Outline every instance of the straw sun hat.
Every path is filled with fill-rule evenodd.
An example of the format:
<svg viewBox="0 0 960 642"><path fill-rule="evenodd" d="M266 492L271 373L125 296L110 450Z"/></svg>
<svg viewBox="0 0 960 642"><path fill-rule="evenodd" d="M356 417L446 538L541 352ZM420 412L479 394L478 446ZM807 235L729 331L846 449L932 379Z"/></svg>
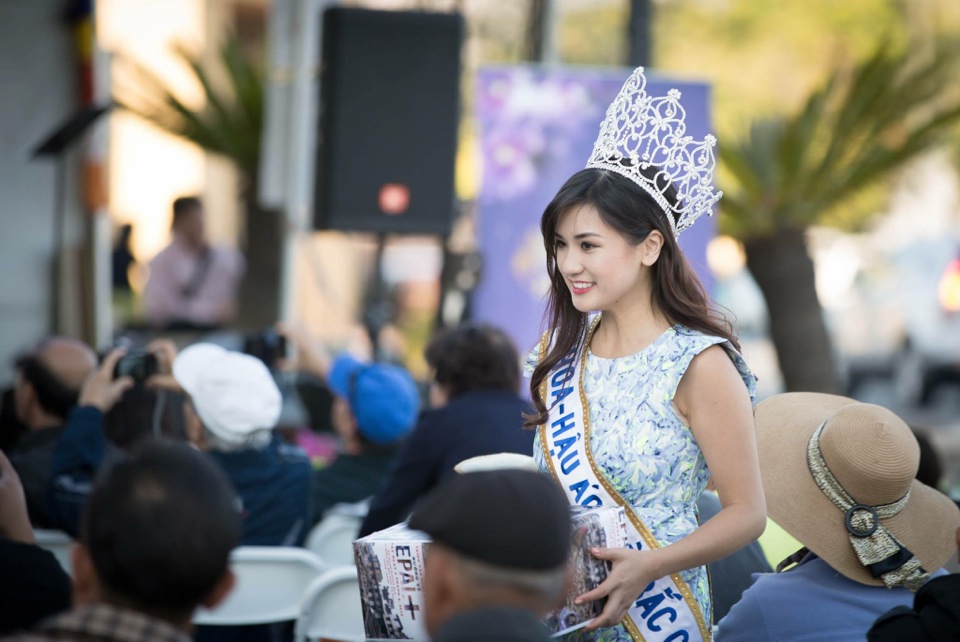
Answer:
<svg viewBox="0 0 960 642"><path fill-rule="evenodd" d="M896 542L910 551L928 573L941 568L956 550L955 532L960 526L960 510L947 496L914 480L919 465L919 447L909 427L889 410L843 397L813 393L791 393L774 396L758 405L755 414L761 474L770 517L829 565L848 578L862 584L882 586L886 583L871 573L858 556L853 545L866 546L875 560L888 558ZM845 508L838 507L821 488L821 484L830 484L833 477L851 502L865 507L848 510L850 502L837 498L837 490L829 491ZM900 501L910 493L897 515L883 517L900 506L879 509L879 524L874 524L870 510ZM862 534L879 525L876 537L852 537L847 524ZM814 436L819 428L819 459ZM877 548L874 543L881 540L888 546ZM909 559L909 553L901 553L901 559ZM886 537L884 527L894 540Z"/></svg>

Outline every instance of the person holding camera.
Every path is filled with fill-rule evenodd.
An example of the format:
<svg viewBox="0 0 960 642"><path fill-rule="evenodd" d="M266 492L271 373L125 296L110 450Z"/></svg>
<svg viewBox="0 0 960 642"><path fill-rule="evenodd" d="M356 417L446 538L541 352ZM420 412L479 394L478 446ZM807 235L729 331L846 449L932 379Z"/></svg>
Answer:
<svg viewBox="0 0 960 642"><path fill-rule="evenodd" d="M111 466L124 452L109 440L104 428L104 417L135 383L133 375L149 377L136 383L152 389L186 393L184 408L186 439L220 465L236 489L244 511L242 545L300 545L310 524L309 499L312 467L304 451L286 443L272 432L280 414L280 395L272 376L259 359L209 344L195 344L178 353L171 341L157 341L147 347L156 362L155 368L135 365L117 368L126 352L114 349L83 386L78 407L72 413L56 451L48 500L57 526L75 537L92 480L102 466Z"/></svg>
<svg viewBox="0 0 960 642"><path fill-rule="evenodd" d="M62 530L74 538L78 536L81 516L89 495L92 482L102 465L115 462L120 456L120 450L110 443L104 430L104 417L136 382L132 376L116 376L117 365L127 352L122 349L116 349L107 354L100 365L88 376L81 389L76 407L70 410L66 423L53 452L50 478L46 488L46 507L49 512L52 526Z"/></svg>
<svg viewBox="0 0 960 642"><path fill-rule="evenodd" d="M80 391L77 405L68 414L66 423L53 449L51 471L44 488L45 509L50 514L50 525L75 536L79 525L79 519L87 499L91 481L105 461L111 463L147 437L182 438L182 433L170 395L174 393L151 384L163 377L159 373L162 367L169 371L175 351L172 342L157 339L144 350L116 349L106 355L100 365L87 377Z"/></svg>

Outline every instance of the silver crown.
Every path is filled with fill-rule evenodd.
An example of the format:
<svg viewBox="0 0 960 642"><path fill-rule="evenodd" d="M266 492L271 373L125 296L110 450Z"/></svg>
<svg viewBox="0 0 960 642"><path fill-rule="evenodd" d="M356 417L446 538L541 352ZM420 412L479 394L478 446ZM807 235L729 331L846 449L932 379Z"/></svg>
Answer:
<svg viewBox="0 0 960 642"><path fill-rule="evenodd" d="M723 194L713 188L712 178L715 161L713 149L717 139L709 134L700 142L686 135L685 112L680 103L681 91L672 88L665 97L652 97L646 94L646 80L643 67L638 67L624 84L620 92L608 109L592 153L586 167L604 169L618 173L633 181L653 197L663 210L675 236L692 225L703 214L712 215L714 206ZM672 206L664 194L671 185L677 190L677 206ZM640 172L652 167L655 172L649 177Z"/></svg>

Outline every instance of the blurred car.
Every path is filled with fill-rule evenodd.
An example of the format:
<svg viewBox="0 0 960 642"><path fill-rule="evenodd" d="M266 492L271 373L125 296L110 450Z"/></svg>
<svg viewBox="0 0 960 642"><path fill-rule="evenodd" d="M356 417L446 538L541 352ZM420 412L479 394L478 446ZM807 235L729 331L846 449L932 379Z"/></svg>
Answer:
<svg viewBox="0 0 960 642"><path fill-rule="evenodd" d="M847 394L855 397L860 386L871 379L891 380L898 402L911 405L928 403L942 384L960 383L960 239L948 236L920 241L894 251L886 250L874 236L842 233L836 230L820 228L811 232L811 254L815 264L818 294ZM776 357L768 338L768 319L763 296L749 272L743 268L718 275L713 295L717 304L731 312L745 350L751 345L754 360L767 354L770 364L761 380L779 385L776 362Z"/></svg>
<svg viewBox="0 0 960 642"><path fill-rule="evenodd" d="M934 392L943 384L960 382L960 294L960 263L957 259L957 242L945 241L917 253L916 259L919 269L906 273L907 280L904 284L906 335L895 371L898 391L905 399L923 404L929 402Z"/></svg>
<svg viewBox="0 0 960 642"><path fill-rule="evenodd" d="M857 386L867 378L877 376L891 377L899 401L911 404L927 404L941 385L960 382L960 264L957 239L943 238L915 243L900 251L888 254L863 252L858 258L854 277L846 290L833 305L826 306L828 323L846 373L848 393L855 393Z"/></svg>

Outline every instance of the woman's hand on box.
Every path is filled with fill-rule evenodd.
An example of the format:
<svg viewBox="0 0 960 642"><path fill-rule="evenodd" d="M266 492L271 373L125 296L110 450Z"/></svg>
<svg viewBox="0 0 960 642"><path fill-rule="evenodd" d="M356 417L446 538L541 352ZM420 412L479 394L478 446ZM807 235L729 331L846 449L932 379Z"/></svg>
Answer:
<svg viewBox="0 0 960 642"><path fill-rule="evenodd" d="M638 597L650 583L660 578L654 567L655 553L624 548L593 548L590 552L595 558L612 562L612 569L606 580L594 589L579 596L576 600L577 605L607 597L607 602L601 614L595 618L585 627L587 631L616 625L620 622Z"/></svg>

